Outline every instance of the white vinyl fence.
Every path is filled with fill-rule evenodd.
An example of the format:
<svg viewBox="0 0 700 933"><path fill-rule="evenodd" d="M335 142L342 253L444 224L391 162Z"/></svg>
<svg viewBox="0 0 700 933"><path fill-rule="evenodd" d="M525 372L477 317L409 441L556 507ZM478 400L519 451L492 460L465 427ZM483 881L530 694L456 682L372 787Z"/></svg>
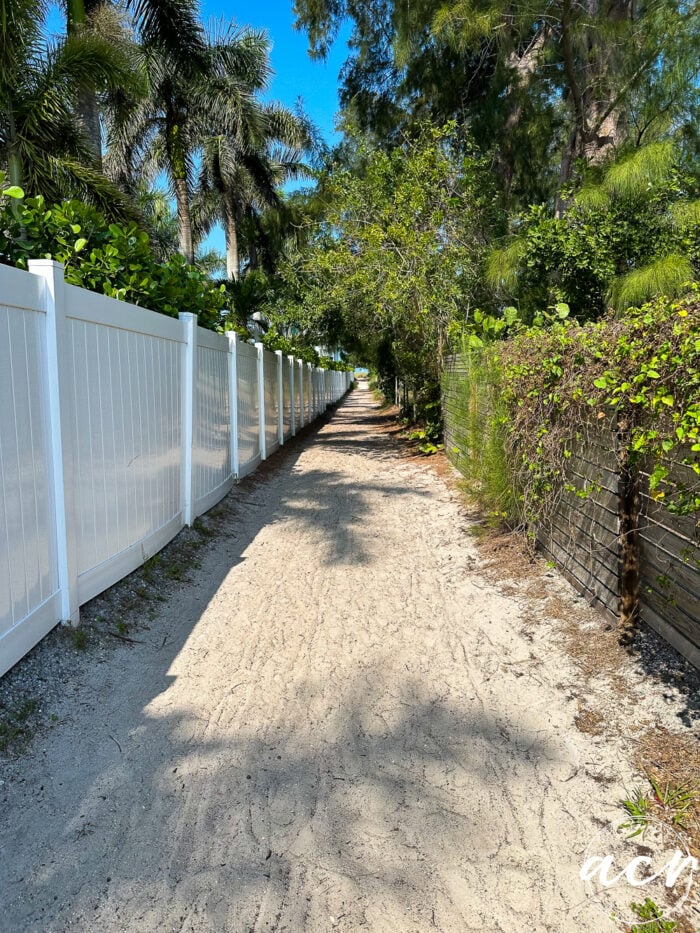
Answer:
<svg viewBox="0 0 700 933"><path fill-rule="evenodd" d="M349 389L352 374L326 371L240 341L235 333L219 334L198 327L195 315L183 312L178 320L65 284L62 265L48 260L30 261L30 272L0 265L0 677L60 621L78 622L79 606L135 569L225 495L232 485Z"/></svg>

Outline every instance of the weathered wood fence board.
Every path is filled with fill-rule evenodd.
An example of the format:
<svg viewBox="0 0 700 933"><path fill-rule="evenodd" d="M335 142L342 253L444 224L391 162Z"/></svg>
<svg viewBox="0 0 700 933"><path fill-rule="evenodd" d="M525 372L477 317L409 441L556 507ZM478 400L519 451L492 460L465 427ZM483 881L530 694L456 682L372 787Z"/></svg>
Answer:
<svg viewBox="0 0 700 933"><path fill-rule="evenodd" d="M642 617L696 664L700 667L700 523L697 516L675 514L650 495L648 473L641 473L639 536L640 550L640 608ZM681 463L666 463L669 473L661 488L668 497L682 484L686 489L695 490L700 484L700 478L687 466Z"/></svg>
<svg viewBox="0 0 700 933"><path fill-rule="evenodd" d="M619 546L620 524L618 505L618 489L617 462L610 433L611 443L606 447L602 433L584 442L572 443L556 506L537 530L538 545L566 575L573 586L609 617L617 617L619 600Z"/></svg>

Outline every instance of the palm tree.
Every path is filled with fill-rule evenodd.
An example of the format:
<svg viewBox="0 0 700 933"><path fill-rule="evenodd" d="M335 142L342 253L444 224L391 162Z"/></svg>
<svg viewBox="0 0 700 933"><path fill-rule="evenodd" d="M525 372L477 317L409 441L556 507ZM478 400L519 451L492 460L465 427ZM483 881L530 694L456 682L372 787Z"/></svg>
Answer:
<svg viewBox="0 0 700 933"><path fill-rule="evenodd" d="M96 36L70 36L48 46L41 33L46 6L33 0L0 0L0 161L7 170L11 183L52 200L73 196L82 198L102 208L111 216L127 216L132 212L117 189L102 175L92 159L76 109L78 90L89 80L102 88L125 80L122 63L110 44Z"/></svg>
<svg viewBox="0 0 700 933"><path fill-rule="evenodd" d="M195 157L213 126L222 127L235 139L240 132L241 117L249 107L252 91L261 76L268 77L267 40L263 33L229 25L221 26L208 34L201 30L204 51L200 52L200 42L195 44L187 67L181 67L180 50L176 58L162 43L142 44L139 53L144 92L141 96L124 94L123 99L112 111L109 129L110 150L106 162L112 176L127 185L133 185L137 177L153 178L160 171L165 172L176 200L180 250L188 262L195 262L190 203L195 175Z"/></svg>
<svg viewBox="0 0 700 933"><path fill-rule="evenodd" d="M127 0L123 7L133 15L133 23L142 45L162 48L177 64L178 68L191 68L193 61L205 54L205 42L197 14L197 4L192 0ZM128 60L132 57L129 46L131 37L129 30L122 20L123 9L118 3L105 0L64 0L68 36L97 35L114 44L117 51ZM79 87L78 108L95 163L101 168L102 156L102 138L97 89L94 80L88 80Z"/></svg>
<svg viewBox="0 0 700 933"><path fill-rule="evenodd" d="M250 105L245 109L235 137L223 132L208 137L204 143L196 206L198 232L205 236L216 222L221 222L225 233L226 243L227 277L237 281L240 274L239 242L242 229L248 229L249 256L251 268L257 265L255 243L261 228L257 221L258 211L267 207L282 208L278 188L287 180L311 174L310 170L302 161L304 151L311 149L312 137L307 119L277 104L263 105L251 97Z"/></svg>

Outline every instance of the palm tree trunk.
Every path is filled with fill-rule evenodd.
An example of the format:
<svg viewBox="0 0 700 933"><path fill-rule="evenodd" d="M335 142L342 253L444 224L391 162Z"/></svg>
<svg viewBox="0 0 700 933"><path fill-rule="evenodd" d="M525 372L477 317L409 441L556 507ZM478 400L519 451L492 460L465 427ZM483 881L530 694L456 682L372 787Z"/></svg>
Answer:
<svg viewBox="0 0 700 933"><path fill-rule="evenodd" d="M8 127L8 179L11 185L24 188L24 167L21 156L16 149L16 127L13 110L10 106L7 111ZM15 217L19 219L20 211L20 203L15 199L10 199L10 208Z"/></svg>
<svg viewBox="0 0 700 933"><path fill-rule="evenodd" d="M8 124L8 129L6 142L8 149L8 176L10 184L23 187L24 171L24 166L20 155L17 151L16 144L16 126L14 113L10 102L6 115Z"/></svg>
<svg viewBox="0 0 700 933"><path fill-rule="evenodd" d="M240 264L238 244L238 235L235 206L231 197L227 194L224 198L225 224L226 250L226 260L227 278L238 282L240 273Z"/></svg>
<svg viewBox="0 0 700 933"><path fill-rule="evenodd" d="M179 248L181 253L189 264L194 264L194 252L192 226L187 179L187 166L186 155L183 145L180 127L177 121L177 115L173 113L166 131L166 148L168 161L176 199L178 228Z"/></svg>
<svg viewBox="0 0 700 933"><path fill-rule="evenodd" d="M88 84L80 88L77 101L77 108L97 170L102 171L102 140L96 92L94 85ZM86 28L88 21L84 0L67 0L66 6L67 20L67 32L69 36L77 35Z"/></svg>
<svg viewBox="0 0 700 933"><path fill-rule="evenodd" d="M174 185L177 208L178 234L180 251L188 263L194 264L194 252L191 219L186 179L182 177L174 177Z"/></svg>
<svg viewBox="0 0 700 933"><path fill-rule="evenodd" d="M102 138L96 92L94 87L84 87L79 94L77 104L77 109L85 131L86 138L89 144L96 167L101 173L102 169Z"/></svg>
<svg viewBox="0 0 700 933"><path fill-rule="evenodd" d="M256 238L256 233L255 220L252 211L249 207L247 210L247 215L249 223L249 241L248 245L249 263L249 267L252 271L259 267L259 259Z"/></svg>

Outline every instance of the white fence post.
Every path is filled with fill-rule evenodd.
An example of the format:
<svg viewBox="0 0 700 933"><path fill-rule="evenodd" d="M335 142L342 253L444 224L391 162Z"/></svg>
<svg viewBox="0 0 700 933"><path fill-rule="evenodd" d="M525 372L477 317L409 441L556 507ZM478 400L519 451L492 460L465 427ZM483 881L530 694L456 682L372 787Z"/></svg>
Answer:
<svg viewBox="0 0 700 933"><path fill-rule="evenodd" d="M297 361L298 368L299 388L300 410L300 428L303 428L305 424L305 405L304 382L304 365L302 360Z"/></svg>
<svg viewBox="0 0 700 933"><path fill-rule="evenodd" d="M73 422L66 394L61 388L61 370L67 363L67 343L65 334L64 273L63 265L50 259L29 260L28 271L44 279L45 310L46 314L43 352L47 394L47 408L51 473L52 503L55 522L58 588L60 593L60 621L69 622L76 627L79 623L79 601L78 594L76 529L73 487L68 478L72 476L73 454L68 428Z"/></svg>
<svg viewBox="0 0 700 933"><path fill-rule="evenodd" d="M281 350L276 350L275 355L277 359L277 383L278 405L278 439L281 447L284 442L284 403L283 380L283 355Z"/></svg>
<svg viewBox="0 0 700 933"><path fill-rule="evenodd" d="M191 526L194 520L193 479L194 411L196 384L196 364L197 316L189 312L180 312L179 318L182 322L185 341L183 349L184 354L183 375L183 409L182 442L183 446L182 491L183 521L186 525Z"/></svg>
<svg viewBox="0 0 700 933"><path fill-rule="evenodd" d="M292 354L287 357L289 365L290 392L291 406L291 418L290 422L291 428L291 436L296 436L296 422L295 409L296 405L295 390L295 367L296 363Z"/></svg>
<svg viewBox="0 0 700 933"><path fill-rule="evenodd" d="M307 362L306 367L308 394L308 403L307 401L309 415L308 422L312 422L314 417L313 412L313 391L312 364Z"/></svg>
<svg viewBox="0 0 700 933"><path fill-rule="evenodd" d="M259 405L259 432L261 460L266 460L267 456L266 444L265 417L265 390L264 367L264 348L262 343L258 342L254 344L258 355L257 366Z"/></svg>
<svg viewBox="0 0 700 933"><path fill-rule="evenodd" d="M238 335L235 331L228 331L227 335L229 346L228 375L229 379L230 432L231 470L234 478L238 480L239 468L238 423L238 384L237 369Z"/></svg>

